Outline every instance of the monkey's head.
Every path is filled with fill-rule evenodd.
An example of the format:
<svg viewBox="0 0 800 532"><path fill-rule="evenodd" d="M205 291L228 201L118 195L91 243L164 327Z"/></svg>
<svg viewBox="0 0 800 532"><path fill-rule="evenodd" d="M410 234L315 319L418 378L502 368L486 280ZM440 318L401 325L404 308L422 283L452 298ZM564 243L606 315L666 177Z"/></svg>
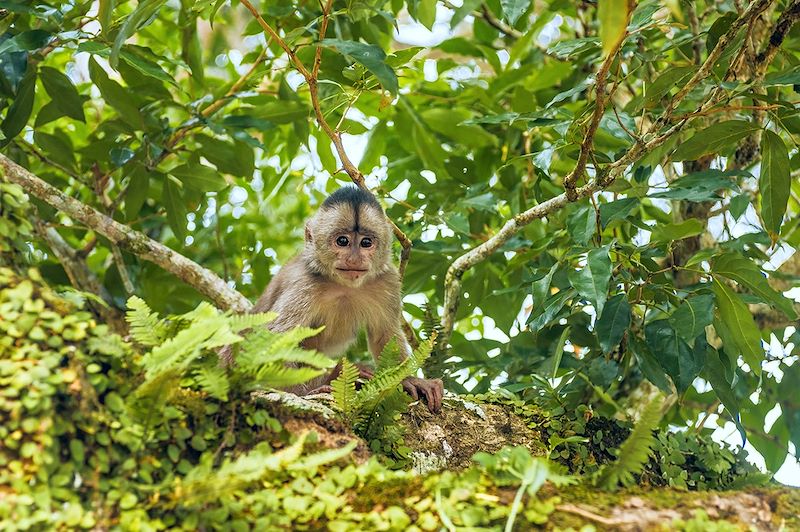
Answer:
<svg viewBox="0 0 800 532"><path fill-rule="evenodd" d="M353 186L348 186L339 189L328 197L321 206L319 211L307 224L305 229L306 251L310 256L309 266L316 272L346 286L358 287L369 279L385 271L389 266L391 259L391 228L377 199L369 192Z"/></svg>

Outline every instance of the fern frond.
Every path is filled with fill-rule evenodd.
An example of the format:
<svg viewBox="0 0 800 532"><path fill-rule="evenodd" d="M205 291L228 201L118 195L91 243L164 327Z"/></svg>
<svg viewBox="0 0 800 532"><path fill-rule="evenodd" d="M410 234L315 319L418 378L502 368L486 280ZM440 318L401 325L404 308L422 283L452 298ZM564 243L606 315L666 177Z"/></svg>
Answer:
<svg viewBox="0 0 800 532"><path fill-rule="evenodd" d="M628 437L619 448L617 453L618 457L616 461L605 465L598 471L595 484L609 490L614 490L618 485L629 486L635 482L634 475L640 474L651 455L655 439L653 432L660 422L662 417L662 407L663 401L661 396L657 396L650 401L643 411L640 419L636 424Z"/></svg>
<svg viewBox="0 0 800 532"><path fill-rule="evenodd" d="M395 389L406 378L413 375L421 368L425 361L430 355L433 343L433 339L427 339L421 343L419 347L407 358L401 363L393 367L390 367L380 371L357 392L356 397L358 408L368 405L378 398L386 392Z"/></svg>
<svg viewBox="0 0 800 532"><path fill-rule="evenodd" d="M383 349L377 363L376 372L379 373L386 369L395 367L402 363L403 359L403 354L397 341L396 338L392 338Z"/></svg>
<svg viewBox="0 0 800 532"><path fill-rule="evenodd" d="M426 338L429 338L436 335L440 332L441 328L440 319L427 301L422 308L423 312L422 329Z"/></svg>
<svg viewBox="0 0 800 532"><path fill-rule="evenodd" d="M289 331L285 333L278 333L262 328L251 333L241 342L239 351L236 358L236 371L243 374L260 378L267 378L271 369L264 369L284 364L295 365L302 364L315 369L328 369L335 366L335 361L320 353L300 348L297 344L307 336L312 329L304 329ZM284 335L288 339L283 339Z"/></svg>
<svg viewBox="0 0 800 532"><path fill-rule="evenodd" d="M230 389L230 384L225 370L217 365L211 366L203 366L196 370L194 376L195 380L199 386L211 396L223 401L228 401L228 393Z"/></svg>
<svg viewBox="0 0 800 532"><path fill-rule="evenodd" d="M227 329L224 316L217 316L216 319L207 319L193 323L165 342L152 350L143 359L147 380L151 379L160 372L174 369L183 370L193 361L201 355L204 349L210 349L225 345L231 333Z"/></svg>
<svg viewBox="0 0 800 532"><path fill-rule="evenodd" d="M333 395L334 403L342 414L345 420L350 420L355 412L356 404L356 389L355 385L359 374L358 368L348 360L345 357L342 361L341 371L339 375L331 384L333 391Z"/></svg>
<svg viewBox="0 0 800 532"><path fill-rule="evenodd" d="M272 311L267 313L240 314L229 316L229 323L232 331L239 332L264 325L272 321L278 315Z"/></svg>
<svg viewBox="0 0 800 532"><path fill-rule="evenodd" d="M130 325L130 332L135 341L144 346L153 346L161 344L166 338L166 329L163 320L159 319L157 313L151 311L148 305L140 298L136 296L131 296L127 302L128 310L126 313L126 320Z"/></svg>
<svg viewBox="0 0 800 532"><path fill-rule="evenodd" d="M263 387L278 388L284 388L304 383L323 374L325 371L307 367L290 367L280 362L262 365L258 372L254 376L255 384Z"/></svg>

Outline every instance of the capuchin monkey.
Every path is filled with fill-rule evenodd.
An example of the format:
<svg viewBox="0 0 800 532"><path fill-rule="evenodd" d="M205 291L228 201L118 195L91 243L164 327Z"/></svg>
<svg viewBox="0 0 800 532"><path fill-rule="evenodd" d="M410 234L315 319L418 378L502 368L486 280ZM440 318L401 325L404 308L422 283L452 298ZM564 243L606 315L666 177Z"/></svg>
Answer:
<svg viewBox="0 0 800 532"><path fill-rule="evenodd" d="M378 201L370 192L350 185L336 191L323 202L318 212L305 225L305 248L281 269L271 281L254 307L253 312L274 311L278 316L267 326L273 331L286 331L298 326L325 327L320 333L304 341L303 347L321 352L330 357L339 358L356 339L357 333L362 327L366 328L369 349L376 362L387 343L394 337L407 355L411 350L401 328L401 280L391 257L392 230ZM440 412L444 386L441 380L410 377L403 381L403 388L414 399L424 398L431 412ZM330 391L330 384L340 371L339 365L331 372L291 391L302 394ZM359 367L361 378L368 379L374 375L368 367Z"/></svg>

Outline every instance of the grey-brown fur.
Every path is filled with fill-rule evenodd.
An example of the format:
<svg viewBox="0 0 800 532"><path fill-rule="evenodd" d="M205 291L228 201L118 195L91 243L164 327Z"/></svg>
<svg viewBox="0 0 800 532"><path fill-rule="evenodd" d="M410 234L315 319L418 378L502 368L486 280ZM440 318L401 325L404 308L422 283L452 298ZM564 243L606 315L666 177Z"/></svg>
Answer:
<svg viewBox="0 0 800 532"><path fill-rule="evenodd" d="M304 347L316 350L334 358L339 358L355 340L360 329L366 329L370 353L377 360L388 341L395 337L407 354L411 352L401 328L401 280L391 257L392 230L378 201L368 192L352 187L343 187L325 200L317 213L306 225L304 249L278 272L254 307L255 312L275 311L278 317L268 325L271 330L284 331L297 326L325 327L320 333L304 342ZM442 381L409 377L402 385L413 398L424 397L432 411L440 410L443 391ZM302 394L329 385L336 371L291 390ZM371 370L360 368L362 377L371 378Z"/></svg>
<svg viewBox="0 0 800 532"><path fill-rule="evenodd" d="M339 357L354 341L360 329L366 328L370 352L377 358L388 341L395 335L405 344L400 328L401 310L401 287L398 273L391 261L391 230L377 201L370 194L365 198L351 193L345 187L346 194L335 194L328 198L319 211L307 224L305 246L302 252L283 267L272 280L254 308L256 312L273 311L279 315L269 326L271 330L282 331L298 326L325 327L321 333L305 342L304 347L314 349L332 357ZM339 278L333 268L336 258L336 247L331 245L331 239L344 233L353 238L366 235L373 239L370 268L361 278L353 280ZM323 378L304 387L313 388L330 382L330 378ZM337 201L342 195L347 199Z"/></svg>

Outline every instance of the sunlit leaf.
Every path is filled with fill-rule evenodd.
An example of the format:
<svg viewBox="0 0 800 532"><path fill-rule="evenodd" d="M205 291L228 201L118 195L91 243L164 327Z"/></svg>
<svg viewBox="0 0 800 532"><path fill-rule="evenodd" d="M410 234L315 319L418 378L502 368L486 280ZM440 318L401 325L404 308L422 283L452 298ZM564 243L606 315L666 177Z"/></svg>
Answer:
<svg viewBox="0 0 800 532"><path fill-rule="evenodd" d="M614 50L625 37L632 3L627 0L598 0L598 5L597 9L599 24L599 34L602 44L603 54L607 56Z"/></svg>
<svg viewBox="0 0 800 532"><path fill-rule="evenodd" d="M730 354L741 355L755 373L760 373L760 367L764 357L764 352L759 331L747 306L728 286L714 278L713 287L719 312L719 317L724 327L717 329L718 334L722 337L724 349Z"/></svg>
<svg viewBox="0 0 800 532"><path fill-rule="evenodd" d="M391 93L396 94L398 90L398 82L397 77L392 68L385 63L386 55L382 49L376 46L354 41L347 41L336 39L326 39L322 41L322 46L334 48L343 54L351 57L366 68L376 77L383 87Z"/></svg>
<svg viewBox="0 0 800 532"><path fill-rule="evenodd" d="M784 142L778 135L766 129L763 133L761 149L762 155L761 171L759 181L759 189L761 200L761 216L766 230L775 235L779 234L784 214L785 214L790 193L791 181L788 151Z"/></svg>

